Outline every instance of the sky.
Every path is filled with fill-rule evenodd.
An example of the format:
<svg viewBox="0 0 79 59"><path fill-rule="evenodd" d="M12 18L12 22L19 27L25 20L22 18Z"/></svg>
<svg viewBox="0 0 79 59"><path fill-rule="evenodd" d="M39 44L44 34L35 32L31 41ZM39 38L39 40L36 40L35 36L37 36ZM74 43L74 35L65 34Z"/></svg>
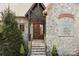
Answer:
<svg viewBox="0 0 79 59"><path fill-rule="evenodd" d="M10 4L6 3L0 3L0 13L2 10L3 12L5 8L6 9L8 6L9 5L11 10L17 15L15 16L25 16L26 13L32 5L32 3L8 3ZM45 6L47 6L47 3L44 3Z"/></svg>

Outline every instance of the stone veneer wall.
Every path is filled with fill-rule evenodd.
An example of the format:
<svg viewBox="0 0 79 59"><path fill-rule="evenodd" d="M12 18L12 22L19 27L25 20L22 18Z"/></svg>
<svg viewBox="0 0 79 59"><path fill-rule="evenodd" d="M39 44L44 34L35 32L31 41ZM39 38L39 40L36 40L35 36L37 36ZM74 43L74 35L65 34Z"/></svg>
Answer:
<svg viewBox="0 0 79 59"><path fill-rule="evenodd" d="M24 25L24 32L22 32L24 40L26 43L28 40L28 20L25 18L18 18L16 19L18 23L18 28L19 26L19 24L23 23Z"/></svg>
<svg viewBox="0 0 79 59"><path fill-rule="evenodd" d="M79 4L75 4L67 3L64 4L62 3L58 4L51 4L52 6L47 10L46 23L46 37L47 49L47 53L48 51L50 55L50 51L53 46L53 44L56 45L57 51L59 55L79 55ZM60 15L64 13L73 15L73 17L68 15L63 16L59 18L59 14ZM66 30L62 28L64 28L64 26L66 26L69 28ZM64 32L63 30L64 30L66 31ZM65 20L67 21L64 21ZM64 22L64 25L63 24Z"/></svg>
<svg viewBox="0 0 79 59"><path fill-rule="evenodd" d="M25 20L25 28L24 26L25 29L23 33L24 39L26 43L28 40L28 20Z"/></svg>

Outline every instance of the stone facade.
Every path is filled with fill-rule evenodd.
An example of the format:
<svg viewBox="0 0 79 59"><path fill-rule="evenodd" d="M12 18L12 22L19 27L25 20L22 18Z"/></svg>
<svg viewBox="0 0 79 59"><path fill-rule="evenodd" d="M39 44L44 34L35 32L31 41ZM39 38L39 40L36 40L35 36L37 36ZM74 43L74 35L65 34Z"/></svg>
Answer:
<svg viewBox="0 0 79 59"><path fill-rule="evenodd" d="M19 26L20 24L24 24L24 31L22 31L23 36L25 43L28 41L28 22L27 18L23 17L19 17L17 18L16 19L16 20L18 24L18 28L21 28Z"/></svg>
<svg viewBox="0 0 79 59"><path fill-rule="evenodd" d="M59 3L55 4L50 4L51 6L46 7L49 9L47 9L46 24L46 38L47 48L47 52L50 52L51 48L52 50L53 45L56 45L57 51L59 55L79 55L79 4L75 4L74 2L74 4L70 3Z"/></svg>

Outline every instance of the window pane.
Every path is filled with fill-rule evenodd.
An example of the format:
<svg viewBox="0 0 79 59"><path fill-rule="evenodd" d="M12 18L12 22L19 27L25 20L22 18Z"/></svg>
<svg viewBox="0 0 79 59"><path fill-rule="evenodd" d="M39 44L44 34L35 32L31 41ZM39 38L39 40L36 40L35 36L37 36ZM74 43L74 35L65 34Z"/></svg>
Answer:
<svg viewBox="0 0 79 59"><path fill-rule="evenodd" d="M20 30L23 31L24 31L24 24L20 24Z"/></svg>

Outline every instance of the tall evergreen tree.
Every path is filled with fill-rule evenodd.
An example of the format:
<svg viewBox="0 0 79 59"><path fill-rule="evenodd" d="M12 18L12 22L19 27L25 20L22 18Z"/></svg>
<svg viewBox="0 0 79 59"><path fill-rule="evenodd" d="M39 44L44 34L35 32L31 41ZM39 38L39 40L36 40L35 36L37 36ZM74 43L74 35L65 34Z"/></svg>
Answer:
<svg viewBox="0 0 79 59"><path fill-rule="evenodd" d="M3 52L2 50L3 46L3 31L4 25L2 21L0 21L0 55L2 55L2 51Z"/></svg>
<svg viewBox="0 0 79 59"><path fill-rule="evenodd" d="M21 31L18 29L18 25L15 19L16 19L16 17L14 13L8 8L9 9L7 9L3 12L2 13L2 17L4 24L5 28L4 26L3 34L2 47L2 54L1 55L9 56L12 55L10 56L20 55L20 48L22 44L24 47L24 43Z"/></svg>

